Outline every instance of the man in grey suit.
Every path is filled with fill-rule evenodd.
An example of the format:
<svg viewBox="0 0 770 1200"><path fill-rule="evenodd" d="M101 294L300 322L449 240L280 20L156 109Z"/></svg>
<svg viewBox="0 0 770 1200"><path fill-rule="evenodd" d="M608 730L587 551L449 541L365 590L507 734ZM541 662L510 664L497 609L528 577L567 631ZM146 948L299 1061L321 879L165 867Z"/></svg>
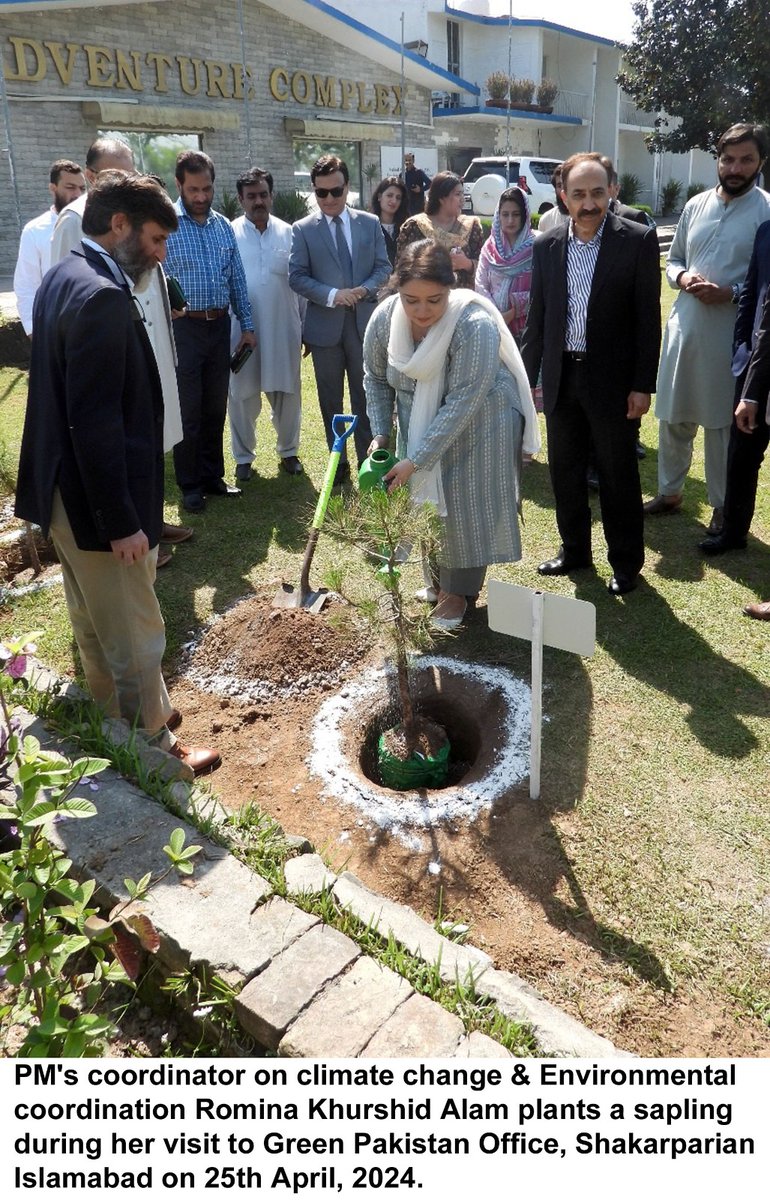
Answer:
<svg viewBox="0 0 770 1200"><path fill-rule="evenodd" d="M349 174L345 161L330 154L317 160L310 173L319 211L293 225L289 272L290 287L308 301L303 327L303 341L311 351L320 405L329 449L333 445L332 416L343 411L344 379L347 374L352 412L359 417L354 439L359 464L365 459L371 438L363 382L363 335L377 300L377 290L390 275L390 265L379 219L374 215L346 208ZM343 450L336 481L343 482L351 473Z"/></svg>

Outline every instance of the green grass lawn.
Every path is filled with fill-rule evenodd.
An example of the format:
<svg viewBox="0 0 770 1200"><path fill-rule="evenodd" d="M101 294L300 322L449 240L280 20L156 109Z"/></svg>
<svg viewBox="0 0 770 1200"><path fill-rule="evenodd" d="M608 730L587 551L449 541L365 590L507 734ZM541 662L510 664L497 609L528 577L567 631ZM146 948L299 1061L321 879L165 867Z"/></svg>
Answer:
<svg viewBox="0 0 770 1200"><path fill-rule="evenodd" d="M565 867L554 887L553 903L577 924L588 913L607 950L654 985L718 996L740 1019L770 1021L767 974L770 945L770 807L768 803L769 625L743 618L740 608L754 598L770 598L770 517L765 472L748 551L706 561L695 548L708 518L700 438L681 514L648 521L644 583L623 601L608 597L605 586L610 573L599 521L593 531L597 574L548 581L549 590L591 601L597 609L597 649L589 660L546 649L542 796ZM195 540L177 548L173 565L159 575L158 592L167 623L169 664L206 619L252 589L281 575L297 582L309 519L327 458L308 359L303 366L304 416L301 456L308 474L294 479L278 471L272 427L263 413L259 430L258 477L237 501L212 500L201 518L184 518L169 465L166 518L195 524ZM541 585L535 566L559 545L544 455L524 473L524 561L494 569L494 577L532 587ZM4 634L41 627L40 653L53 667L72 674L76 667L63 597L59 589L26 598L0 614ZM453 653L507 665L529 679L529 646L491 633L476 619L454 644ZM25 376L14 368L0 371L0 440L6 445L0 468L16 461L25 401ZM646 498L656 494L656 432L655 418L648 414L641 435L649 453L640 468ZM316 583L339 554L339 549L321 536L312 575ZM672 294L664 284L664 307L668 310Z"/></svg>

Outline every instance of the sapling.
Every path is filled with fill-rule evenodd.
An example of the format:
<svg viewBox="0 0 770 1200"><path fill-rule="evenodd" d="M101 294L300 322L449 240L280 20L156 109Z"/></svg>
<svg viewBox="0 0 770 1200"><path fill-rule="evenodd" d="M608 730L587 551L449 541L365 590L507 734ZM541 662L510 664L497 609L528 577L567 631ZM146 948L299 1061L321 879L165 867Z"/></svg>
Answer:
<svg viewBox="0 0 770 1200"><path fill-rule="evenodd" d="M358 547L366 554L375 569L356 581L368 592L362 599L347 595L345 572L340 568L331 572L327 580L333 589L351 599L375 632L386 639L396 671L400 721L383 735L386 749L395 758L405 762L416 754L431 759L447 742L445 729L418 713L415 707L410 656L414 652L424 652L431 648L438 632L431 624L425 606L412 601L411 589L405 588L403 574L406 560L412 547L429 557L438 542L440 525L434 509L430 505L415 506L407 489L398 489L391 493L377 489L332 499L327 513L326 529L337 541Z"/></svg>

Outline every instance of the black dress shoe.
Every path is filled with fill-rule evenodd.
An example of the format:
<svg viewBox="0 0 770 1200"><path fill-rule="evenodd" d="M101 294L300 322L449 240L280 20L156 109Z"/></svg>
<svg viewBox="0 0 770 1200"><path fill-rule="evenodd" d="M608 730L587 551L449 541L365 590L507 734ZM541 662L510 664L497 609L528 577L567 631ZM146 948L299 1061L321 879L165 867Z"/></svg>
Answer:
<svg viewBox="0 0 770 1200"><path fill-rule="evenodd" d="M190 492L184 493L182 503L184 510L191 513L199 513L204 511L205 507L205 498L200 490L196 490Z"/></svg>
<svg viewBox="0 0 770 1200"><path fill-rule="evenodd" d="M716 556L731 550L741 550L746 548L747 544L746 538L736 537L723 532L706 538L698 544L701 551L708 556Z"/></svg>
<svg viewBox="0 0 770 1200"><path fill-rule="evenodd" d="M203 485L202 490L205 494L210 495L228 497L236 497L242 495L242 489L228 484L223 480L215 480Z"/></svg>
<svg viewBox="0 0 770 1200"><path fill-rule="evenodd" d="M635 446L635 450L637 459L642 460L646 458L647 451L643 444L642 444L638 439Z"/></svg>
<svg viewBox="0 0 770 1200"><path fill-rule="evenodd" d="M598 476L595 470L588 469L586 480L589 490L599 493L600 487Z"/></svg>
<svg viewBox="0 0 770 1200"><path fill-rule="evenodd" d="M638 584L638 576L630 576L619 574L611 577L607 586L607 590L613 595L620 596L635 590Z"/></svg>
<svg viewBox="0 0 770 1200"><path fill-rule="evenodd" d="M554 558L540 563L537 569L539 574L549 576L555 576L567 574L575 570L590 569L593 565L591 558L571 558L567 556L562 548Z"/></svg>
<svg viewBox="0 0 770 1200"><path fill-rule="evenodd" d="M281 468L287 473L291 475L300 475L304 473L304 469L302 464L298 457L292 455L280 459Z"/></svg>

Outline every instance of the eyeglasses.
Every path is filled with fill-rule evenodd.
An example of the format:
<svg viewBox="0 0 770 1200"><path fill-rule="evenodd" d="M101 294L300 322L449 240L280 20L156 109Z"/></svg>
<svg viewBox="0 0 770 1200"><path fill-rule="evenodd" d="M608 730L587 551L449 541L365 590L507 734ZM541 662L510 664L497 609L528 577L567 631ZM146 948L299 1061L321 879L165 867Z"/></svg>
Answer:
<svg viewBox="0 0 770 1200"><path fill-rule="evenodd" d="M340 198L343 194L345 190L344 186L339 187L327 188L316 188L314 189L316 197L323 200L329 196L336 198Z"/></svg>

